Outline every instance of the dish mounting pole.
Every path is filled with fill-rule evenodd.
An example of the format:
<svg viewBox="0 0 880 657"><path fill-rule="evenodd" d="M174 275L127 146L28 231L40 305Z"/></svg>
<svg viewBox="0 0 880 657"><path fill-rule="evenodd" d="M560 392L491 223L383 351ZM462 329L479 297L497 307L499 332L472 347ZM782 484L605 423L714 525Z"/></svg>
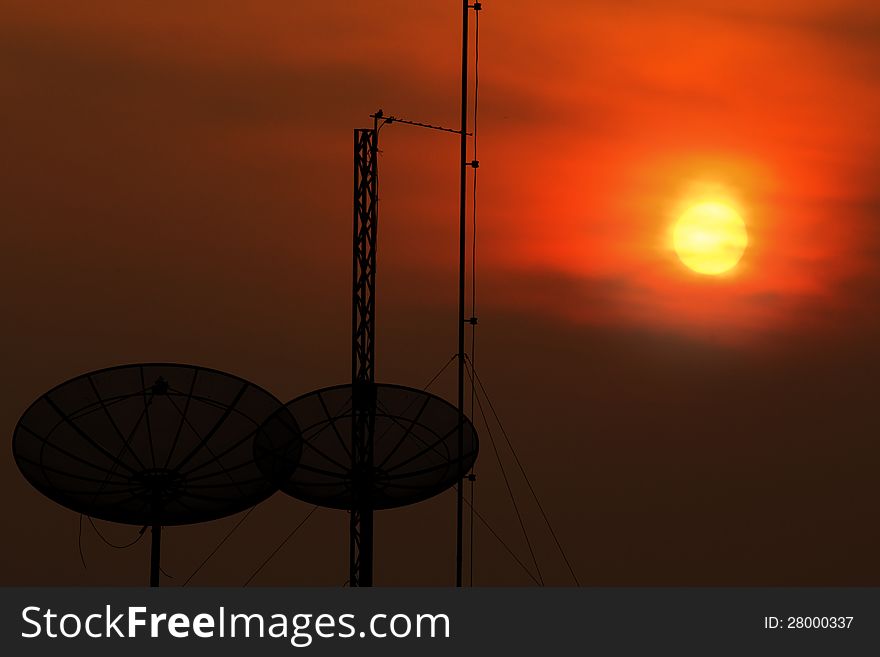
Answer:
<svg viewBox="0 0 880 657"><path fill-rule="evenodd" d="M161 525L157 522L151 526L151 560L150 583L150 587L159 587L160 583L160 567L161 537Z"/></svg>

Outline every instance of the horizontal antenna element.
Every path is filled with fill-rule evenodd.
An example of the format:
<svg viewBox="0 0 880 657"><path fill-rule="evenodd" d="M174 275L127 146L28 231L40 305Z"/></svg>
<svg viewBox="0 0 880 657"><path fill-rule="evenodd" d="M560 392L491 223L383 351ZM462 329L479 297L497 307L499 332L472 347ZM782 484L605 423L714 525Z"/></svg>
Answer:
<svg viewBox="0 0 880 657"><path fill-rule="evenodd" d="M404 119L392 116L384 116L382 110L380 110L369 117L380 121L380 127L385 124L400 123L429 129L457 134L461 135L461 130L458 130L421 122ZM473 136L471 132L466 132L466 136Z"/></svg>

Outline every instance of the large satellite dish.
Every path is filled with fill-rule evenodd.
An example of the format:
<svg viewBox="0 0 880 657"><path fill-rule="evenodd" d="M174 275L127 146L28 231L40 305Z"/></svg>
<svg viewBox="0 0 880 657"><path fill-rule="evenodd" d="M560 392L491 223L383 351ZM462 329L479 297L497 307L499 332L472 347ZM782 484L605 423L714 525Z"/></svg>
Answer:
<svg viewBox="0 0 880 657"><path fill-rule="evenodd" d="M298 499L325 507L350 510L357 507L388 509L417 503L440 493L458 483L474 464L478 453L478 440L474 427L467 418L463 418L463 448L460 455L458 443L459 411L442 398L421 390L393 384L362 384L360 412L355 404L352 385L341 385L313 391L288 403L284 412L271 417L255 444L256 461L268 473L278 458L282 466L274 466L276 471L285 469L283 465L291 448L289 441L299 439L299 435L284 436L289 414L294 417L301 431L302 449L298 466L276 483L282 491ZM353 448L354 428L360 414L372 436L372 454L356 457Z"/></svg>
<svg viewBox="0 0 880 657"><path fill-rule="evenodd" d="M150 584L157 585L160 526L190 524L226 517L263 501L278 489L272 483L291 473L299 457L300 444L297 423L279 400L267 391L243 379L217 370L179 364L154 363L119 366L84 374L59 385L37 399L20 418L13 437L14 459L25 478L40 492L64 507L93 517L116 522L153 527L153 564ZM273 431L284 433L284 450L278 449L270 478L254 462L254 440L278 440L262 434Z"/></svg>

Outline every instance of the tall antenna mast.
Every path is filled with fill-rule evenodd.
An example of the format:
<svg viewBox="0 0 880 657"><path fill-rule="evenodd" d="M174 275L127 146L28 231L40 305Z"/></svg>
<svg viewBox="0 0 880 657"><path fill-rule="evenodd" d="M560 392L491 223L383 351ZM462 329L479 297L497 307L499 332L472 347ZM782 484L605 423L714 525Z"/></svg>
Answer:
<svg viewBox="0 0 880 657"><path fill-rule="evenodd" d="M375 380L375 292L378 191L378 122L382 114L380 110L374 116L373 129L355 129L354 135L354 215L352 325L352 364L351 378L352 394L352 442L351 446L353 506L350 510L350 541L349 584L353 587L372 586L373 554L373 506L370 496L373 461L375 418L375 394L373 386Z"/></svg>
<svg viewBox="0 0 880 657"><path fill-rule="evenodd" d="M381 109L372 115L373 128L355 130L354 224L352 330L352 481L353 503L350 510L350 586L372 586L373 500L369 499L374 473L375 401L371 396L375 390L374 363L376 238L378 194L377 187L378 132L382 125L396 122L460 135L459 274L457 411L456 462L460 466L473 456L469 421L465 414L465 324L476 324L476 317L467 318L465 311L467 228L467 167L478 168L479 162L467 160L468 131L469 12L482 10L481 3L462 0L462 25L461 120L459 130L384 115ZM459 472L456 482L456 587L462 587L463 559L463 482L469 471L469 467Z"/></svg>
<svg viewBox="0 0 880 657"><path fill-rule="evenodd" d="M481 11L481 2L469 4L468 0L463 0L462 27L462 49L460 147L459 261L459 306L458 329L458 380L457 403L459 415L458 444L458 454L460 459L464 450L465 400L465 323L475 323L475 318L465 319L466 260L466 231L467 167L478 167L477 161L467 162L467 137L469 50L469 10ZM456 516L456 587L462 587L463 557L463 484L465 472L457 483Z"/></svg>

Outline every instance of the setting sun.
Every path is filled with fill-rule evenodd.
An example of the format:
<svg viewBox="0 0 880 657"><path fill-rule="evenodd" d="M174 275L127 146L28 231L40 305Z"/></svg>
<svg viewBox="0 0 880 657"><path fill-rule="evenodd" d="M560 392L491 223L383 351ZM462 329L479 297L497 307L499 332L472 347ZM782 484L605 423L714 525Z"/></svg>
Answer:
<svg viewBox="0 0 880 657"><path fill-rule="evenodd" d="M681 215L674 228L673 243L675 251L682 262L689 268L698 273L708 275L717 275L729 271L739 263L748 243L748 237L745 225L739 214L731 207L723 203L715 202L704 202L692 206Z"/></svg>

